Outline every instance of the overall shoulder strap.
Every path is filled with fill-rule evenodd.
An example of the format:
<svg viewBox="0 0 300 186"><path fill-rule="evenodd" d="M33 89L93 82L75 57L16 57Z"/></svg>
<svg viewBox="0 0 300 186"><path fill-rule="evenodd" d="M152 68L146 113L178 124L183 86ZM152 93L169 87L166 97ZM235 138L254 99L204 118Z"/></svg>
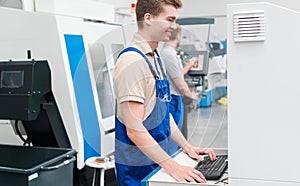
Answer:
<svg viewBox="0 0 300 186"><path fill-rule="evenodd" d="M117 58L118 59L122 54L126 52L133 51L138 53L144 58L147 63L149 67L151 72L153 75L155 79L159 79L159 78L152 65L151 64L151 63L145 54L136 48L134 47L128 47L124 49L119 53L119 54Z"/></svg>

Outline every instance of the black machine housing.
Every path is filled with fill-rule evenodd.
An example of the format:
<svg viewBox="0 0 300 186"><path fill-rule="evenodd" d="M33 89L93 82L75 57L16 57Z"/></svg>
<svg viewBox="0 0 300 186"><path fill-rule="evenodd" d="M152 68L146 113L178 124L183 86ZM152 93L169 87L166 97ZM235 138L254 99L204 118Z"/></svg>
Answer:
<svg viewBox="0 0 300 186"><path fill-rule="evenodd" d="M0 110L0 118L3 119L15 120L17 125L19 120L21 120L28 137L34 146L55 147L59 147L70 148L71 146L65 129L56 103L51 88L51 72L47 60L10 61L0 62L0 101L1 105Z"/></svg>

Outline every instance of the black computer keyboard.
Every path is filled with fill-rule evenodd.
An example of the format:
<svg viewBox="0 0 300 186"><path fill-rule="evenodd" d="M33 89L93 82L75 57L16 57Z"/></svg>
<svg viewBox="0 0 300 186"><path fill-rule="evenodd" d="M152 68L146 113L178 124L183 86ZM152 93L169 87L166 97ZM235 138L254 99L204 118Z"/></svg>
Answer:
<svg viewBox="0 0 300 186"><path fill-rule="evenodd" d="M227 158L229 157L226 155L217 155L217 159L213 161L210 160L209 157L205 157L203 161L199 162L196 166L195 169L199 170L205 177L208 180L215 180L220 179L223 174L227 168L228 164Z"/></svg>

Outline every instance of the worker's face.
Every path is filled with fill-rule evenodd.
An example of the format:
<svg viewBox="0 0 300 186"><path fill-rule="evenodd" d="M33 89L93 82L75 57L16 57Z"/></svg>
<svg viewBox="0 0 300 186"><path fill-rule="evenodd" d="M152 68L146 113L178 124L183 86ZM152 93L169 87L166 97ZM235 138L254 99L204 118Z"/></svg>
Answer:
<svg viewBox="0 0 300 186"><path fill-rule="evenodd" d="M163 11L157 16L153 16L152 21L151 28L151 34L155 40L160 41L169 41L172 32L176 27L175 22L178 16L177 14L177 10L174 6L170 5L164 5L164 11Z"/></svg>

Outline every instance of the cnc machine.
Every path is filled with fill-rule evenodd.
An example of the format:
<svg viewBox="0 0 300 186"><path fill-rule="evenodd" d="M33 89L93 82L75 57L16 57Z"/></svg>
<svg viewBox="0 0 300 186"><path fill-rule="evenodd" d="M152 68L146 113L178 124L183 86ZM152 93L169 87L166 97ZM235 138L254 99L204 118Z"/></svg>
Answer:
<svg viewBox="0 0 300 186"><path fill-rule="evenodd" d="M37 79L39 85L45 86L45 94L34 92L29 88L19 100L28 106L27 110L13 110L21 107L12 104L18 100L1 99L7 103L8 107L1 105L1 119L21 120L28 135L34 145L60 147L71 147L77 151L77 168L82 169L87 159L93 156L105 156L114 152L114 99L111 74L114 63L114 56L125 44L126 38L121 25L113 23L114 15L114 6L95 2L60 0L35 0L35 11L26 11L8 8L0 8L1 25L2 29L0 37L0 61L19 67L16 72L4 73L2 77L6 78L10 75L23 78L21 70L34 69L40 75ZM38 126L40 126L38 118L35 114L41 113L48 117L48 123L53 123L61 129L61 133L52 132L51 137L39 132ZM26 102L31 97L35 99L34 96L39 96L37 100L49 99L53 101L51 106L56 109L51 113L57 116L55 122L50 120L56 117L51 117L40 108L49 106L49 104L34 104L34 100ZM31 68L36 64L43 64L49 68L47 72L41 69ZM49 76L47 81L40 82L40 76ZM6 136L1 136L4 144ZM24 78L24 84L29 83ZM9 85L3 84L2 88ZM29 119L32 124L28 124Z"/></svg>

